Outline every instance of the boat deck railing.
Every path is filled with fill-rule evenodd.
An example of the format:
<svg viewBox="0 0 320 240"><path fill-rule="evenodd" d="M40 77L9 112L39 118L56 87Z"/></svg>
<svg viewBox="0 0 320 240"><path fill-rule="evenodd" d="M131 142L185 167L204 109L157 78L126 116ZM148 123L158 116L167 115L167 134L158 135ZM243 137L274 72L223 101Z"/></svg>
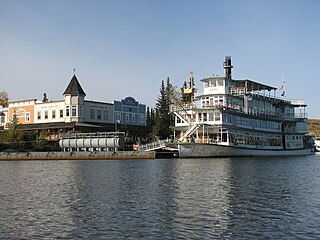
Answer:
<svg viewBox="0 0 320 240"><path fill-rule="evenodd" d="M272 119L281 120L288 120L303 121L308 118L308 114L304 112L305 113L290 113L282 114L276 113L272 111L269 111L254 107L252 108L248 107L247 111L242 107L237 105L227 104L206 104L208 105L203 105L202 104L201 109L220 109L226 110L233 111L249 115L254 116ZM199 109L200 107L195 104L185 104L184 106L184 110L186 111L195 110ZM172 105L170 109L173 112L178 112L182 109L178 106Z"/></svg>
<svg viewBox="0 0 320 240"><path fill-rule="evenodd" d="M167 140L158 140L150 143L139 145L139 150L144 151L153 151L157 149L160 149L166 147L166 143L170 142Z"/></svg>
<svg viewBox="0 0 320 240"><path fill-rule="evenodd" d="M60 139L74 139L91 138L110 138L122 136L125 136L125 132L99 132L85 133L77 132L73 132L68 134L62 135L61 134Z"/></svg>

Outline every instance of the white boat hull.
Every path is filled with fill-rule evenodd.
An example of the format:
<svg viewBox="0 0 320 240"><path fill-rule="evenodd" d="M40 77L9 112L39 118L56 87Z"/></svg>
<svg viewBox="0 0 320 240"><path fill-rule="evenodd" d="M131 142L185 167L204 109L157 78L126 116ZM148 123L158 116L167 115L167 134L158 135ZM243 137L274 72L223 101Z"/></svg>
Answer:
<svg viewBox="0 0 320 240"><path fill-rule="evenodd" d="M236 147L228 146L213 144L189 143L179 143L178 146L179 153L179 157L185 158L196 157L230 157L253 156L297 156L314 154L313 149L311 148L298 149L286 150L277 150L257 149L253 149Z"/></svg>

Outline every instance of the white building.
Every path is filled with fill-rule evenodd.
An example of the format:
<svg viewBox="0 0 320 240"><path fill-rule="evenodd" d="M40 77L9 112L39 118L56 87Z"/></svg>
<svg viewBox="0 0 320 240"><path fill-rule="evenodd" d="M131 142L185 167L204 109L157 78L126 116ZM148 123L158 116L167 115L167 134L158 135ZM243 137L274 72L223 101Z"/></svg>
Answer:
<svg viewBox="0 0 320 240"><path fill-rule="evenodd" d="M22 129L37 131L47 131L54 139L58 137L60 133L64 133L72 131L113 131L116 129L128 132L146 132L146 105L141 104L131 97L127 97L123 100L111 103L85 100L86 94L82 88L76 76L74 74L63 94L64 99L55 101L48 101L45 94L42 102L35 99L15 101L8 103L8 108L0 108L0 126L5 127L7 122L11 122L15 114L18 118L18 122L22 125ZM115 106L117 106L117 113L121 116L130 116L130 122L127 118L123 121L119 120L115 121Z"/></svg>

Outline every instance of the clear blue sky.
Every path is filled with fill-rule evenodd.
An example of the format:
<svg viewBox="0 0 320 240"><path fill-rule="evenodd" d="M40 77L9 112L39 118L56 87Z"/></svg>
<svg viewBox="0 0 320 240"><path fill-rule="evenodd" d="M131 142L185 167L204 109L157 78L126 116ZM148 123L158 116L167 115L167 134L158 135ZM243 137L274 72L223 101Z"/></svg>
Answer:
<svg viewBox="0 0 320 240"><path fill-rule="evenodd" d="M231 55L234 67L233 74L234 79L246 78L277 87L281 86L282 74L286 82L287 98L292 99L304 99L308 106L309 118L320 118L320 1L316 0L185 0L100 0L96 1L66 0L0 0L0 90L7 91L11 100L29 99L34 98L41 99L45 91L50 100L60 100L65 89L73 74L73 68L77 69L76 74L87 95L86 99L109 102L131 96L151 107L155 106L162 80L169 76L174 83L193 69L198 87L203 88L199 81L203 77L215 74L223 75L222 64L226 55ZM176 83L180 87L187 78Z"/></svg>

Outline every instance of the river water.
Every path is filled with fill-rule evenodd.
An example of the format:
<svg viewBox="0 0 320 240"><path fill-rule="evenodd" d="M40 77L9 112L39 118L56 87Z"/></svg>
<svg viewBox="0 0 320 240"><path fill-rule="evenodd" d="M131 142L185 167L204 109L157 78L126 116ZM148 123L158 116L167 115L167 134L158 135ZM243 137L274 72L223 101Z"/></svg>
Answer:
<svg viewBox="0 0 320 240"><path fill-rule="evenodd" d="M7 239L128 239L258 239L320 239L320 156L308 156L306 157L271 158L179 159L129 160L48 161L0 161L0 239Z"/></svg>

